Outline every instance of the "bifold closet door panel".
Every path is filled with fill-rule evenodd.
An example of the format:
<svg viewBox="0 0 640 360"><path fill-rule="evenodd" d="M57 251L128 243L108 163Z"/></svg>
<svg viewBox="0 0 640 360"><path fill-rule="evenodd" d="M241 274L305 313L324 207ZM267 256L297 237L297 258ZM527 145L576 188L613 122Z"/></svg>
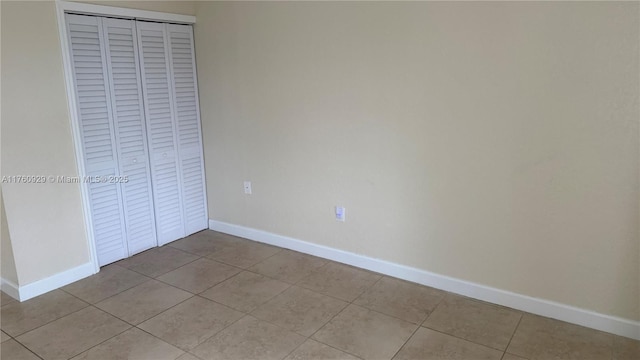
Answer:
<svg viewBox="0 0 640 360"><path fill-rule="evenodd" d="M169 59L165 24L136 21L143 89L151 167L158 243L162 245L185 236L184 217L182 209L182 187L180 170L178 164L178 151L175 121L173 107L173 95L170 80Z"/></svg>
<svg viewBox="0 0 640 360"><path fill-rule="evenodd" d="M167 28L170 53L170 65L173 89L174 89L175 116L177 127L177 134L179 161L182 177L183 210L185 215L185 230L188 235L204 229L208 227L208 219L207 212L202 139L199 109L197 82L192 26L167 24Z"/></svg>
<svg viewBox="0 0 640 360"><path fill-rule="evenodd" d="M67 28L76 93L77 114L79 121L84 162L85 174L93 180L114 178L120 175L117 158L117 148L110 104L111 100L105 54L102 27L102 19L97 17L66 14ZM109 181L91 181L88 185L92 230L99 262L101 266L128 256L124 215L120 183Z"/></svg>
<svg viewBox="0 0 640 360"><path fill-rule="evenodd" d="M105 42L107 68L109 75L110 94L118 153L119 170L125 181L121 183L129 257L157 245L151 178L143 101L139 64L135 20L103 18L102 23Z"/></svg>

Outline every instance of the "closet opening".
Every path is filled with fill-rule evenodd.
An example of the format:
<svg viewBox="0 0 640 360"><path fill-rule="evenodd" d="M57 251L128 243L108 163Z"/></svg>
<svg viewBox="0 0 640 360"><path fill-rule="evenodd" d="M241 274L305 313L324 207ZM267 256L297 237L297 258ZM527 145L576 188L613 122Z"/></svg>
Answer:
<svg viewBox="0 0 640 360"><path fill-rule="evenodd" d="M98 180L80 183L90 252L97 272L99 267L184 237L208 227L203 151L193 33L194 17L76 3L59 2L58 14L65 72L79 176Z"/></svg>

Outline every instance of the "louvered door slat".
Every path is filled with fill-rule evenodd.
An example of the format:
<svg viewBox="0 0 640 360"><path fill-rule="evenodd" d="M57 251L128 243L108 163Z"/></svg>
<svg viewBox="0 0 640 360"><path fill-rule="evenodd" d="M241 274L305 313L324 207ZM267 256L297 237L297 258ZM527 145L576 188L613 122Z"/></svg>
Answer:
<svg viewBox="0 0 640 360"><path fill-rule="evenodd" d="M137 47L135 20L103 19L103 29L107 54L107 66L110 76L110 87L116 138L119 154L120 173L128 179L122 184L122 190L129 256L157 245L150 165L146 137L146 129Z"/></svg>
<svg viewBox="0 0 640 360"><path fill-rule="evenodd" d="M187 235L207 228L208 222L206 207L205 183L198 98L197 91L197 82L192 27L188 25L180 25L166 24L170 50L170 60L175 108L175 116L177 127L178 150L183 196L183 209L185 220L185 229Z"/></svg>
<svg viewBox="0 0 640 360"><path fill-rule="evenodd" d="M181 187L178 158L178 150L174 123L172 97L170 85L168 49L165 45L166 41L165 24L142 22L137 22L139 48L147 126L147 132L151 162L154 201L158 242L161 245L185 236L183 212L181 208L182 200Z"/></svg>
<svg viewBox="0 0 640 360"><path fill-rule="evenodd" d="M85 176L119 176L115 137L110 106L110 95L108 87L108 74L106 70L106 60L102 45L104 41L101 29L101 19L96 17L66 14L68 37L70 46L74 80L76 87L76 98L84 158ZM125 235L125 228L120 185L115 183L89 183L88 188L93 236L95 240L99 265L104 265L123 258L127 256L127 247Z"/></svg>

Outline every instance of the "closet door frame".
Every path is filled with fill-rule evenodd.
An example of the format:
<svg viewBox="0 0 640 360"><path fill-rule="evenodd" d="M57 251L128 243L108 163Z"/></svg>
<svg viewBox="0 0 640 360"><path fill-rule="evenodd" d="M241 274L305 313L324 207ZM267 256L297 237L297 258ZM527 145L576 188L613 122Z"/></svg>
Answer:
<svg viewBox="0 0 640 360"><path fill-rule="evenodd" d="M56 1L56 11L63 63L67 98L76 159L77 175L81 178L87 175L81 131L73 72L73 65L70 53L70 44L67 35L68 30L65 19L65 13L111 17L130 20L142 20L184 24L196 24L195 16L159 12L124 8L63 1ZM68 283L96 273L100 271L95 240L92 233L93 225L91 219L90 201L88 185L80 180L79 186L81 193L82 205L85 228L85 234L90 255L90 261L91 267L86 266L82 267L89 270L80 274L76 274Z"/></svg>

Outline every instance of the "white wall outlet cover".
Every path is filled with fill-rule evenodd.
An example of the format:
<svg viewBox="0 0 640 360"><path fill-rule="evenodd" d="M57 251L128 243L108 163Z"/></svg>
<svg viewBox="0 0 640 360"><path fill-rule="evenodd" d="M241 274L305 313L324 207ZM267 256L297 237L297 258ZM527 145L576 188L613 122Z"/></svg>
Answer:
<svg viewBox="0 0 640 360"><path fill-rule="evenodd" d="M336 206L335 208L335 212L336 220L341 221L345 221L346 217L346 210L345 208L340 206Z"/></svg>
<svg viewBox="0 0 640 360"><path fill-rule="evenodd" d="M244 181L244 193L247 194L252 194L252 190L251 183L250 181Z"/></svg>

